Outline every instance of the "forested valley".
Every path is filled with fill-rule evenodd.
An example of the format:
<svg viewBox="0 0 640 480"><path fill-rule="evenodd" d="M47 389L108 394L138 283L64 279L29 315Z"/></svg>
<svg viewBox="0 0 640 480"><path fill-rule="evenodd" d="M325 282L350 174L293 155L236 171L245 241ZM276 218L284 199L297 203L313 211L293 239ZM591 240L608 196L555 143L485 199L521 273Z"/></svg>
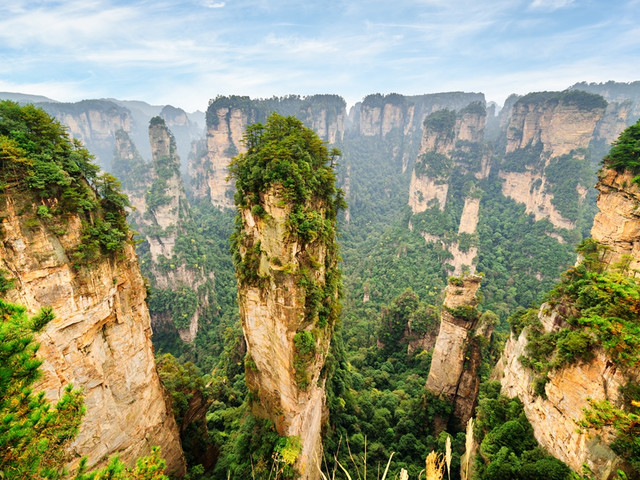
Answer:
<svg viewBox="0 0 640 480"><path fill-rule="evenodd" d="M640 286L637 282L639 221L635 212L639 201L640 84L578 84L562 92L542 92L510 97L499 111L480 94L456 92L413 96L373 94L348 110L337 95L291 96L262 99L213 97L204 116L166 108L144 114L123 102L116 109L135 120L129 127L114 121L112 136L83 139L90 152L100 152L95 165L80 144L66 139L64 128L31 108L4 101L0 113L2 203L26 202L18 216L24 231L48 229L65 243L73 211L81 211L81 245L67 255L81 279L89 279L104 257L123 258L131 236L145 283L158 374L168 394L186 463L184 478L421 478L431 451L442 456L441 474L455 479L640 478L638 411L640 400L638 369ZM297 460L303 449L300 436L283 434L283 410L269 413L255 347L247 344L249 322L238 299L276 297L285 286L300 300L304 319L290 334L292 375L300 399L318 386L323 391L322 458L310 459L302 472ZM25 341L51 321L46 310L29 321L18 303L24 296L5 247L0 282L5 338L22 321ZM606 369L605 395L581 399L585 407L571 419L557 393L601 366ZM64 115L88 116L90 109L110 118L116 107L83 103L40 105L64 122ZM155 449L147 467L106 467L132 476L95 478L161 478L159 454ZM270 224L283 209L287 234L277 241L268 236L250 238L251 229ZM544 409L559 411L563 430L544 423ZM293 249L291 258L271 247L273 243ZM67 403L82 410L70 388ZM79 427L75 423L61 436L74 437Z"/></svg>

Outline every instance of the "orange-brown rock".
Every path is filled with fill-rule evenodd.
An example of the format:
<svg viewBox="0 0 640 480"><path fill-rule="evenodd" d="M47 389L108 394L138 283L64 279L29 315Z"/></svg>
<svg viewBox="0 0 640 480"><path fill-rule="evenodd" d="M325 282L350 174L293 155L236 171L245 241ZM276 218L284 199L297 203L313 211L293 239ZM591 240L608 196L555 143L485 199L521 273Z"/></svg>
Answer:
<svg viewBox="0 0 640 480"><path fill-rule="evenodd" d="M604 432L601 438L579 431L576 421L584 417L583 409L589 406L587 399L602 400L607 399L616 404L620 399L620 389L626 382L622 372L613 365L602 351L597 351L594 360L569 365L550 373L545 389L546 399L536 394L533 388L533 374L521 364L519 358L526 355L526 350L528 329L524 329L518 338L513 333L505 346L503 355L494 371L494 375L501 381L503 394L513 397L518 397L523 403L525 413L534 430L534 434L539 443L553 455L567 464L575 471L580 472L584 463L592 469L598 479L607 480L622 463L607 445L613 439L609 432ZM563 325L560 319L546 304L541 307L538 317L547 331L552 331Z"/></svg>
<svg viewBox="0 0 640 480"><path fill-rule="evenodd" d="M612 169L603 169L596 187L599 191L597 203L599 210L595 217L591 233L593 238L602 244L609 247L606 260L610 263L614 263L620 260L625 255L630 256L630 269L640 269L640 211L638 207L640 203L640 186L632 181L634 175L627 171L620 173Z"/></svg>
<svg viewBox="0 0 640 480"><path fill-rule="evenodd" d="M480 335L488 339L493 331L491 326L484 326L479 323L479 315L465 317L457 309L461 307L473 312L477 303L476 294L482 278L473 274L461 278L451 279L445 290L445 298L441 314L441 323L432 358L431 366L426 384L428 390L449 400L454 404L454 416L464 425L472 415L480 383L476 373L481 361L479 348L474 347L473 336Z"/></svg>
<svg viewBox="0 0 640 480"><path fill-rule="evenodd" d="M330 326L321 327L305 320L306 293L300 282L300 270L311 257L317 268L312 272L316 282L324 286L327 249L323 242L303 244L289 237L287 223L291 207L283 199L278 186L262 194L261 203L267 213L258 217L248 208L242 208L243 240L239 251L244 259L255 246L259 245L258 274L262 280L259 285L240 281L238 292L240 313L249 359L246 370L247 385L259 398L259 414L272 419L279 434L300 437L302 449L295 464L303 479L319 479L317 463L322 457L321 429L326 419L324 380L321 375L330 343ZM311 332L315 341L313 358L304 366L307 380L302 385L299 381L301 372L295 371L296 353L294 338L298 332ZM324 205L317 205L315 211L323 211Z"/></svg>
<svg viewBox="0 0 640 480"><path fill-rule="evenodd" d="M79 434L70 447L70 459L88 455L89 465L104 464L109 456L116 454L130 466L138 456L149 454L152 446L160 445L170 473L183 475L185 467L178 430L156 370L152 345L150 319L145 301L146 291L133 247L128 243L122 253L112 258L105 257L85 267L73 268L70 254L81 241L82 224L78 216L69 215L50 228L39 222L33 222L35 215L23 214L31 208L32 198L8 192L2 200L2 224L3 238L0 244L0 267L16 280L16 288L8 292L7 299L26 306L31 315L42 307L51 306L57 316L38 337L41 347L38 354L43 358L43 377L35 389L45 391L47 398L54 400L59 398L68 383L82 389L85 395L86 413Z"/></svg>

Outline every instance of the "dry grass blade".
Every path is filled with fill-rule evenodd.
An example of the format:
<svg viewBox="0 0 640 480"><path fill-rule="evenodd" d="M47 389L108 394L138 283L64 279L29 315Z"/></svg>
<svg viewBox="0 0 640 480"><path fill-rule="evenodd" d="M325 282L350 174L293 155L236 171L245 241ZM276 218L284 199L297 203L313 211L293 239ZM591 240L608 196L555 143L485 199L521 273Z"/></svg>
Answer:
<svg viewBox="0 0 640 480"><path fill-rule="evenodd" d="M408 480L408 472L403 468L402 467L400 474L399 480Z"/></svg>
<svg viewBox="0 0 640 480"><path fill-rule="evenodd" d="M392 458L395 452L392 452L388 460L388 462L382 477L382 480L386 480L385 479L387 475Z"/></svg>
<svg viewBox="0 0 640 480"><path fill-rule="evenodd" d="M447 436L445 448L445 455L447 470L448 475L448 479L450 480L450 469L452 456L451 441L451 437Z"/></svg>
<svg viewBox="0 0 640 480"><path fill-rule="evenodd" d="M348 472L338 460L336 458L336 461L337 463L344 472L348 479L349 480L353 480Z"/></svg>
<svg viewBox="0 0 640 480"><path fill-rule="evenodd" d="M362 478L360 475L359 469L350 449L348 438L346 440L349 456L356 470L357 476L358 476L358 480L362 480ZM366 480L366 472L365 474L365 480ZM366 458L365 460L365 466L366 464Z"/></svg>
<svg viewBox="0 0 640 480"><path fill-rule="evenodd" d="M443 477L444 461L440 455L433 451L426 457L426 480L442 480Z"/></svg>
<svg viewBox="0 0 640 480"><path fill-rule="evenodd" d="M469 464L474 442L473 435L473 418L470 418L467 424L465 443L465 451L466 461L465 470L461 480L468 480L469 476Z"/></svg>

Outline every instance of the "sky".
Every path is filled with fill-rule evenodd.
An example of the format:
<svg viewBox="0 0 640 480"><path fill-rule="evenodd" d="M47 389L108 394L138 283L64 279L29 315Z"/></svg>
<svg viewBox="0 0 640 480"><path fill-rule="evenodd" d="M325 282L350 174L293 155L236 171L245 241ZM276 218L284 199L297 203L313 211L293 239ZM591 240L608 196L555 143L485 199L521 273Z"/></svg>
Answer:
<svg viewBox="0 0 640 480"><path fill-rule="evenodd" d="M209 100L219 95L246 95L260 98L293 94L336 93L351 105L372 93L398 93L409 95L450 91L484 92L487 100L502 104L509 94L548 90L562 90L579 81L595 82L640 80L640 0L375 0L367 1L221 0L149 1L97 0L14 0L0 2L0 91L35 94L70 102L88 98L113 98L145 101L154 105L170 104L188 111L205 110Z"/></svg>

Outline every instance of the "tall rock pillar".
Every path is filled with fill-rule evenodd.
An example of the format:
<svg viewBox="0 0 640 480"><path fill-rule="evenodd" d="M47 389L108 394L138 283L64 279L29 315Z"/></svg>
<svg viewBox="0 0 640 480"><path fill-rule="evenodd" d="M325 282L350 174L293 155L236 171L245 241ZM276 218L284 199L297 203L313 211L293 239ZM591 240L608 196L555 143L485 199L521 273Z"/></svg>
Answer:
<svg viewBox="0 0 640 480"><path fill-rule="evenodd" d="M318 463L322 457L321 430L326 419L323 368L329 347L334 323L338 313L338 293L339 277L335 236L336 211L342 200L334 185L335 179L327 149L317 135L295 118L272 114L265 125L257 124L249 127L245 139L248 153L237 156L231 167L237 190L238 221L234 241L239 307L248 353L245 363L247 385L256 398L252 405L253 414L273 421L279 434L290 438L299 451L293 466L303 479L319 479Z"/></svg>
<svg viewBox="0 0 640 480"><path fill-rule="evenodd" d="M441 316L440 330L435 345L430 369L426 384L428 390L453 402L454 406L454 416L464 425L473 414L479 386L477 371L481 363L480 348L477 342L473 341L475 336L490 337L493 326L484 324L476 308L477 302L476 292L480 286L481 278L475 274L459 278L452 277L445 291L445 298Z"/></svg>

